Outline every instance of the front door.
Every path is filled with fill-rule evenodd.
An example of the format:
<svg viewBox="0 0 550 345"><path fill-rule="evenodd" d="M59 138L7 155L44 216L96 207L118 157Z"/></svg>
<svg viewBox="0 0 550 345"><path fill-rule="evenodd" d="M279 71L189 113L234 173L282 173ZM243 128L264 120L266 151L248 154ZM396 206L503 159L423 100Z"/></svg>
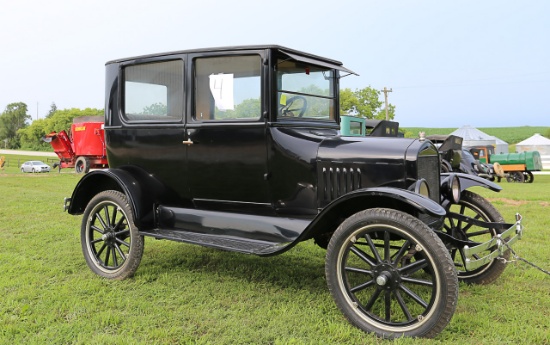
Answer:
<svg viewBox="0 0 550 345"><path fill-rule="evenodd" d="M188 151L188 167L190 192L196 208L257 213L262 212L270 212L272 208L268 191L266 136L266 123L262 111L262 67L262 52L251 52L228 55L198 55L190 57L191 64L189 73L192 77L193 92L186 130Z"/></svg>

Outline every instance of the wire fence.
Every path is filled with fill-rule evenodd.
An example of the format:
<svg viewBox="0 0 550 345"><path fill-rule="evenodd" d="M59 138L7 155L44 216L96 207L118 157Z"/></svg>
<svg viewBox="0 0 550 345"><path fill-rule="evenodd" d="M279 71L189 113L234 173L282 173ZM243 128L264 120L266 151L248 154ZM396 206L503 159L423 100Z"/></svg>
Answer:
<svg viewBox="0 0 550 345"><path fill-rule="evenodd" d="M29 159L19 158L15 159L11 158L6 158L4 163L3 168L14 167L19 167L25 162L30 161L34 161L39 160L51 166L55 163L59 163L59 158L51 157L42 157L39 159L31 159L29 156Z"/></svg>

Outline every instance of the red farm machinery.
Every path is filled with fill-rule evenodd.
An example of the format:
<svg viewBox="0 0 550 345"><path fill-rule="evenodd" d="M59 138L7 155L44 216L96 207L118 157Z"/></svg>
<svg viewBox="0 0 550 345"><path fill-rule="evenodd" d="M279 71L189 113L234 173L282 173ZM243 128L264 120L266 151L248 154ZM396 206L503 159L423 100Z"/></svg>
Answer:
<svg viewBox="0 0 550 345"><path fill-rule="evenodd" d="M74 119L68 134L64 129L60 132L53 132L43 137L44 141L49 142L60 160L59 163L54 164L54 167L65 168L75 168L76 173L86 173L91 169L99 169L108 167L108 163L106 153L104 130L104 119L100 116L83 116Z"/></svg>

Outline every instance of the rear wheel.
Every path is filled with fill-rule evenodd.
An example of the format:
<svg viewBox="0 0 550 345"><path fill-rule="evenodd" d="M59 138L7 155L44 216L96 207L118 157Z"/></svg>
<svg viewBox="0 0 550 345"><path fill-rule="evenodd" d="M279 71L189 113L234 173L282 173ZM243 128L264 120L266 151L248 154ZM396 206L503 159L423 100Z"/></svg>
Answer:
<svg viewBox="0 0 550 345"><path fill-rule="evenodd" d="M510 172L506 178L507 182L514 182L523 183L525 182L525 178L523 174L523 172L513 171L515 172Z"/></svg>
<svg viewBox="0 0 550 345"><path fill-rule="evenodd" d="M134 274L140 263L144 247L144 238L138 234L138 229L134 224L133 215L127 197L118 191L109 190L99 193L90 201L85 210L81 228L81 245L86 262L93 272L105 278L120 280L130 277Z"/></svg>
<svg viewBox="0 0 550 345"><path fill-rule="evenodd" d="M80 174L81 173L88 173L90 168L90 164L88 158L84 157L78 157L75 164L75 172Z"/></svg>
<svg viewBox="0 0 550 345"><path fill-rule="evenodd" d="M452 248L451 255L458 272L458 280L471 284L489 284L498 278L504 270L506 265L502 260L494 259L489 263L477 269L469 271L465 270L465 257L461 248ZM468 191L463 191L459 203L450 206L449 211L481 221L503 223L504 219L491 203L479 195ZM461 240L467 240L482 243L489 240L502 231L494 228L489 229L447 217L444 226L444 230L452 236ZM488 250L476 255L470 259L478 259L490 253L494 248ZM505 251L503 255L503 259L508 259L510 255L510 251Z"/></svg>
<svg viewBox="0 0 550 345"><path fill-rule="evenodd" d="M433 337L443 330L454 314L458 295L458 283L455 269L448 251L434 232L418 219L399 211L387 209L370 209L355 214L344 221L335 232L328 245L325 271L329 288L333 298L340 309L352 324L367 332L372 332L383 338L392 338L404 336L417 337Z"/></svg>
<svg viewBox="0 0 550 345"><path fill-rule="evenodd" d="M534 181L534 176L532 172L530 171L525 171L524 173L523 171L524 178L526 183L533 183Z"/></svg>

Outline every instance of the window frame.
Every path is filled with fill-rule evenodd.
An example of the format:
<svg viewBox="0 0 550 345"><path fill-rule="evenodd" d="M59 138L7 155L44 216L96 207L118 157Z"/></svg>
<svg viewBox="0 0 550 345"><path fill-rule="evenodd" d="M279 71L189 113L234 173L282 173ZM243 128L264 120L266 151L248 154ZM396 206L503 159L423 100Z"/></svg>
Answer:
<svg viewBox="0 0 550 345"><path fill-rule="evenodd" d="M189 103L187 119L187 124L202 124L206 125L225 124L240 124L248 123L252 124L265 122L265 115L266 103L268 99L266 92L268 89L267 83L266 60L266 54L265 50L242 50L244 51L226 52L201 53L191 54L188 57L189 65L188 76L190 92L188 98ZM201 119L196 116L197 109L196 102L196 97L197 93L196 88L196 60L201 59L231 57L238 57L241 56L255 56L259 57L260 81L260 111L258 117L250 118L205 119Z"/></svg>
<svg viewBox="0 0 550 345"><path fill-rule="evenodd" d="M122 63L119 68L119 98L121 106L119 107L120 111L119 117L123 123L129 125L152 124L180 124L185 121L186 105L186 73L186 60L184 56L170 56L159 58L134 60L127 63ZM161 115L144 115L143 119L135 118L129 118L126 112L126 69L132 67L155 64L165 63L174 61L181 62L181 73L180 82L181 90L176 90L181 100L181 107L178 111L178 117Z"/></svg>
<svg viewBox="0 0 550 345"><path fill-rule="evenodd" d="M340 124L339 111L339 82L340 76L339 72L342 70L349 71L341 66L335 65L289 53L285 51L280 51L273 58L273 76L274 102L275 104L273 116L273 120L278 123L291 122L314 122L319 124L336 125ZM293 91L279 88L281 82L278 67L280 62L289 60L301 63L305 63L323 69L328 69L333 71L333 76L332 87L330 91L334 94L330 96L303 93L298 91ZM287 94L324 99L329 101L333 101L333 118L330 118L330 112L328 120L305 116L301 117L289 117L279 116L280 94Z"/></svg>

